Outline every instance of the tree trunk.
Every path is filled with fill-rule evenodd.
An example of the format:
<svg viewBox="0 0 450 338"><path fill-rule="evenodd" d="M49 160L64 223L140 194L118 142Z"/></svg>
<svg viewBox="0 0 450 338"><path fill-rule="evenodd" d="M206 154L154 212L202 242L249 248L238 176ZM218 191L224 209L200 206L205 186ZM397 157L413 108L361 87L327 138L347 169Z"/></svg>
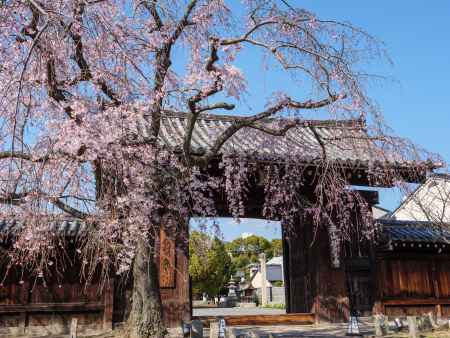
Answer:
<svg viewBox="0 0 450 338"><path fill-rule="evenodd" d="M160 294L158 274L154 258L154 243L150 243L147 238L141 238L138 242L138 246L133 266L133 283L132 306L128 321L128 338L163 338L166 332L163 322L161 298Z"/></svg>

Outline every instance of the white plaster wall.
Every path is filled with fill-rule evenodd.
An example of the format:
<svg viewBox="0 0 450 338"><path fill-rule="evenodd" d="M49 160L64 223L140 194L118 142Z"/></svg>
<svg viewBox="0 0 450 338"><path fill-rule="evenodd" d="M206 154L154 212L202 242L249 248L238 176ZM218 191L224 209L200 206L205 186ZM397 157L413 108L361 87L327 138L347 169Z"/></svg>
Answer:
<svg viewBox="0 0 450 338"><path fill-rule="evenodd" d="M412 220L438 222L450 222L450 179L430 178L427 182L408 198L405 201L393 214L394 218L398 220Z"/></svg>

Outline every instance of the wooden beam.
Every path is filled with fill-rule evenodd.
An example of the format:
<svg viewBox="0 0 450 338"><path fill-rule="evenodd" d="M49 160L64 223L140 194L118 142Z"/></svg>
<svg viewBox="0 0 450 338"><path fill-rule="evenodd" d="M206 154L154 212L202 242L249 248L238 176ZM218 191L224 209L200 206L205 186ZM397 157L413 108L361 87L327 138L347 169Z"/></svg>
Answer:
<svg viewBox="0 0 450 338"><path fill-rule="evenodd" d="M359 190L355 189L354 191L358 193L368 204L372 206L379 203L379 195L378 191L364 190Z"/></svg>
<svg viewBox="0 0 450 338"><path fill-rule="evenodd" d="M275 325L307 325L314 324L315 320L315 317L313 313L297 313L295 314L264 315L250 315L228 316L224 316L225 321L227 326L250 325L266 326ZM201 320L206 325L212 322L217 321L217 317L205 316L200 316L192 318L194 319Z"/></svg>
<svg viewBox="0 0 450 338"><path fill-rule="evenodd" d="M438 254L434 251L435 252L423 252L419 251L418 247L415 245L415 252L377 252L377 260L396 260L400 259L409 260L433 261L446 261L450 260L450 255L446 253Z"/></svg>
<svg viewBox="0 0 450 338"><path fill-rule="evenodd" d="M89 311L102 311L104 307L103 302L75 302L71 303L33 303L25 305L0 305L0 313L10 313L33 312L66 312Z"/></svg>
<svg viewBox="0 0 450 338"><path fill-rule="evenodd" d="M450 305L450 299L444 299L431 298L427 299L386 299L382 301L384 306L406 306L427 305L435 305L439 304L444 305Z"/></svg>

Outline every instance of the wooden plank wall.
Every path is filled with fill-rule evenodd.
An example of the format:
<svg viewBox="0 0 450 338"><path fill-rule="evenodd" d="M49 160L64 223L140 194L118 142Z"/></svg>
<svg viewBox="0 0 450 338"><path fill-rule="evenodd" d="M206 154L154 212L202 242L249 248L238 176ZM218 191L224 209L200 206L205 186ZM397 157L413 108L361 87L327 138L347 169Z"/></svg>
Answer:
<svg viewBox="0 0 450 338"><path fill-rule="evenodd" d="M436 315L441 316L448 312L450 304L450 256L446 254L414 253L400 253L382 254L377 260L377 300L381 311L388 315L394 316L426 313L432 310Z"/></svg>
<svg viewBox="0 0 450 338"><path fill-rule="evenodd" d="M71 320L76 318L78 322L78 332L88 334L95 333L112 329L113 296L113 283L107 283L103 289L94 281L90 286L81 284L74 268L69 270L62 280L58 281L50 278L45 281L41 280L21 280L18 274L13 274L0 285L0 333L5 334L65 334L69 332Z"/></svg>

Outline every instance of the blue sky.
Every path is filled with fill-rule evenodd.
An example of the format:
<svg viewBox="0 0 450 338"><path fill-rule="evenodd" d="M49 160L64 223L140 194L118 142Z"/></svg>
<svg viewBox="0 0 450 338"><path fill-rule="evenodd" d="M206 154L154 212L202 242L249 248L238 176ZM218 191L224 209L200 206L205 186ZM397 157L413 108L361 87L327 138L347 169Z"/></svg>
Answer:
<svg viewBox="0 0 450 338"><path fill-rule="evenodd" d="M379 66L381 72L392 77L395 81L389 81L379 86L370 87L370 92L380 105L389 126L399 135L410 139L429 150L440 154L446 161L450 161L450 148L448 140L450 129L449 79L450 73L450 1L427 1L423 0L393 1L384 0L368 1L345 0L341 1L313 0L290 0L290 4L303 6L322 17L352 22L383 41L394 63L392 67ZM380 191L380 205L388 209L394 209L401 200L401 194L390 191Z"/></svg>
<svg viewBox="0 0 450 338"><path fill-rule="evenodd" d="M362 28L384 42L394 65L390 67L383 65L372 65L377 72L389 76L394 80L370 87L370 94L379 104L390 127L400 136L409 138L429 150L441 154L446 161L450 161L450 94L450 1L430 1L420 0L398 1L387 0L369 1L343 0L339 1L323 0L287 0L293 6L305 8L324 18L347 21ZM249 232L261 234L270 238L279 236L279 225L243 220L239 225L229 220L221 221L221 227L227 240L237 237L243 232ZM395 209L401 199L401 195L390 190L380 191L380 205L388 209ZM267 95L273 84L284 80L269 76L257 86L261 93ZM249 108L261 106L256 97L252 96L246 104ZM248 74L250 82L258 71L257 69L250 69Z"/></svg>

